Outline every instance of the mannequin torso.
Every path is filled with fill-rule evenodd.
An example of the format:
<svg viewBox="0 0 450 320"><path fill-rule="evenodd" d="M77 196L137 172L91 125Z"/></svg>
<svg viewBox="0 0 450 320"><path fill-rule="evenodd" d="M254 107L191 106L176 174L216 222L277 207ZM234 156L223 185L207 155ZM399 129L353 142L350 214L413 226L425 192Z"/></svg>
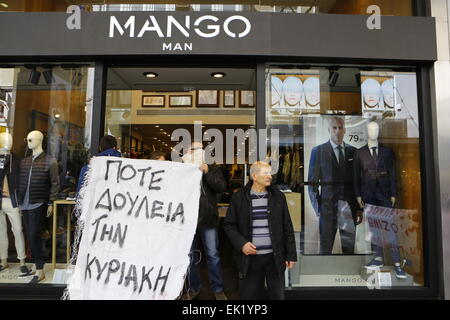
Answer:
<svg viewBox="0 0 450 320"><path fill-rule="evenodd" d="M377 156L379 153L379 144L378 140L379 134L379 127L378 123L374 122L370 122L367 126L368 136L368 141L367 146L372 157L374 157L373 150L374 147L377 148ZM361 196L357 196L357 201L360 207L364 208L365 204ZM392 208L395 204L396 199L395 197L391 197Z"/></svg>

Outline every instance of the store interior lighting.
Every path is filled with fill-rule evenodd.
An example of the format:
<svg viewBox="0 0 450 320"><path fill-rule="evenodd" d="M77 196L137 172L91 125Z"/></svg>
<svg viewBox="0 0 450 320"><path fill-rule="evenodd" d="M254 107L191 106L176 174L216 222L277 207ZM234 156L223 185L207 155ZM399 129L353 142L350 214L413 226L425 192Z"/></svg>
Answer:
<svg viewBox="0 0 450 320"><path fill-rule="evenodd" d="M158 77L158 74L154 72L147 72L143 73L144 76L148 78L154 78Z"/></svg>
<svg viewBox="0 0 450 320"><path fill-rule="evenodd" d="M42 72L43 75L47 84L51 84L55 82L53 75L53 71L50 69L48 70L46 70Z"/></svg>
<svg viewBox="0 0 450 320"><path fill-rule="evenodd" d="M32 68L29 79L29 83L37 85L39 82L41 76L41 72L38 71L34 68L33 70Z"/></svg>
<svg viewBox="0 0 450 320"><path fill-rule="evenodd" d="M73 75L72 80L72 84L75 86L80 86L81 83L83 79L83 75L80 71L76 70Z"/></svg>
<svg viewBox="0 0 450 320"><path fill-rule="evenodd" d="M328 80L328 82L327 82L329 86L334 87L336 84L339 77L339 74L337 70L340 68L330 68L330 72Z"/></svg>
<svg viewBox="0 0 450 320"><path fill-rule="evenodd" d="M355 78L357 86L360 87L361 85L361 75L362 74L359 73L355 74Z"/></svg>
<svg viewBox="0 0 450 320"><path fill-rule="evenodd" d="M211 76L215 78L222 78L226 76L226 74L222 72L213 72L215 73L211 73Z"/></svg>

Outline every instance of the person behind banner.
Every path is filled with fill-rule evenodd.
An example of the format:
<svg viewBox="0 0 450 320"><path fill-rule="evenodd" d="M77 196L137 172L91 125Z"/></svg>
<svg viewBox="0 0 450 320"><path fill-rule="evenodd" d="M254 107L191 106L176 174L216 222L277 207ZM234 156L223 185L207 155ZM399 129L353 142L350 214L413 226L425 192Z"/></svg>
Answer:
<svg viewBox="0 0 450 320"><path fill-rule="evenodd" d="M311 153L308 178L310 184L308 188L311 203L319 219L320 245L320 255L328 255L332 254L336 233L339 228L341 239L343 254L353 254L355 245L355 232L349 232L340 228L338 222L338 206L339 200L347 202L351 209L355 225L361 224L362 219L361 212L356 201L352 184L353 162L353 154L357 149L343 141L346 131L344 118L333 116L329 121L329 125L328 130L330 137L329 141L313 148Z"/></svg>
<svg viewBox="0 0 450 320"><path fill-rule="evenodd" d="M235 250L235 256L240 282L240 297L244 300L255 300L260 298L261 289L266 281L269 299L284 300L284 273L286 268L292 268L297 258L294 231L286 200L284 194L271 186L272 178L270 165L265 162L255 162L250 169L250 182L242 189L233 194L230 205L224 223L224 229Z"/></svg>
<svg viewBox="0 0 450 320"><path fill-rule="evenodd" d="M207 256L207 267L211 290L217 300L228 300L223 291L223 284L221 263L219 251L219 241L218 232L219 218L217 206L217 199L219 194L226 191L227 186L220 167L216 165L209 165L205 163L205 155L202 142L193 142L189 151L183 158L183 162L188 163L196 164L203 173L199 206L199 213L196 233L193 241L191 253L191 260L188 277L189 285L189 291L181 298L184 300L192 300L198 296L202 287L202 283L197 264L199 260L196 253L199 253L199 241L203 242L203 247Z"/></svg>
<svg viewBox="0 0 450 320"><path fill-rule="evenodd" d="M99 150L100 152L96 155L99 156L103 156L122 157L121 153L117 150L117 142L116 138L110 135L105 135L107 136L103 136L100 140ZM83 185L83 184L85 180L85 176L88 170L89 167L90 166L86 165L81 169L77 186L77 194L78 194Z"/></svg>
<svg viewBox="0 0 450 320"><path fill-rule="evenodd" d="M166 153L165 153L161 151L153 151L150 155L149 160L153 160L164 161L166 160Z"/></svg>

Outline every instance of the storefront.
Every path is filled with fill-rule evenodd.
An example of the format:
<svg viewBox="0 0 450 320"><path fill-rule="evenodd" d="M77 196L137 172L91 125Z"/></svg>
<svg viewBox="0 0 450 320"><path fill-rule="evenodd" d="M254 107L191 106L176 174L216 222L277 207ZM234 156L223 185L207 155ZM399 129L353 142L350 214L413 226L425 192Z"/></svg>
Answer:
<svg viewBox="0 0 450 320"><path fill-rule="evenodd" d="M268 139L267 154L278 167L272 183L285 193L295 231L299 263L286 274L286 295L288 299L324 298L443 298L438 177L435 161L436 125L431 100L430 71L437 56L435 20L426 14L427 1L397 1L397 7L379 0L382 15L379 27L365 12L364 1L346 1L314 7L303 1L294 1L280 10L270 5L219 5L218 10L206 5L193 5L182 12L179 5L137 5L126 12L99 5L88 6L91 11L55 12L0 12L0 68L1 134L13 140L11 148L1 145L21 158L29 157L26 140L28 132L38 130L44 133L44 151L58 160L60 186L56 196L58 221L46 218L43 236L46 261L46 281L36 285L27 285L27 278L19 278L20 257L18 236L6 221L10 268L0 273L0 295L7 297L61 297L67 275L66 251L70 252L72 220L70 205L81 168L98 151L99 138L107 133L118 138L120 152L126 157L147 158L151 151L159 150L169 154L176 143L171 137L176 129L194 130L194 121L201 121L204 132L214 128L226 136L226 130L276 129L279 135L276 149L274 139ZM328 141L342 140L347 144L343 157L353 168L346 178L352 186L351 195L336 204L335 221L341 232L324 231L327 220L320 194L336 181L327 179L325 172L333 160L333 154L328 151L329 162L318 156ZM240 147L236 146L230 162L222 161L229 189L219 200L224 216L230 195L247 181L249 156L239 160ZM372 172L363 157L374 155L365 146L375 141L384 146L376 151L379 162L375 174L385 179L380 196L365 182ZM235 297L235 277L227 240L223 237L223 269L231 275L224 291ZM352 207L363 202L390 209L380 213L375 208L357 225L353 224ZM383 272L371 273L365 267L373 257L373 244L382 247ZM374 122L378 131L375 138L367 129L368 122ZM338 166L340 154L336 153L334 159ZM240 144L244 149L249 146L244 140Z"/></svg>

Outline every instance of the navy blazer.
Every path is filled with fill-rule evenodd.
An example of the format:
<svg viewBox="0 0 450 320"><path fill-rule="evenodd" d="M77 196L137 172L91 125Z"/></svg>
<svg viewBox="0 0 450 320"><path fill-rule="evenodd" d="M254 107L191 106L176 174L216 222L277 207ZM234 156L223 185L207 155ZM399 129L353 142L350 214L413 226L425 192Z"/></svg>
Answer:
<svg viewBox="0 0 450 320"><path fill-rule="evenodd" d="M396 180L395 157L394 153L392 149L381 145L378 146L378 160L376 164L367 145L355 151L354 158L354 173L353 177L356 197L361 197L365 201L368 199L372 199L377 189L377 183L379 187L378 189L386 199L389 199L396 196L397 190Z"/></svg>
<svg viewBox="0 0 450 320"><path fill-rule="evenodd" d="M6 157L4 164L4 168L0 170L0 211L2 207L2 197L3 191L4 181L5 175L8 180L8 187L11 201L13 208L18 207L18 201L17 197L18 195L19 179L20 163L20 159L12 153L9 153Z"/></svg>
<svg viewBox="0 0 450 320"><path fill-rule="evenodd" d="M344 143L345 151L345 169L341 170L331 144L329 141L321 145L314 147L311 154L308 176L309 185L308 189L311 202L318 216L321 211L321 201L336 201L343 188L344 198L349 204L354 215L358 208L352 184L353 184L352 174L353 172L353 158L356 148L348 144Z"/></svg>

